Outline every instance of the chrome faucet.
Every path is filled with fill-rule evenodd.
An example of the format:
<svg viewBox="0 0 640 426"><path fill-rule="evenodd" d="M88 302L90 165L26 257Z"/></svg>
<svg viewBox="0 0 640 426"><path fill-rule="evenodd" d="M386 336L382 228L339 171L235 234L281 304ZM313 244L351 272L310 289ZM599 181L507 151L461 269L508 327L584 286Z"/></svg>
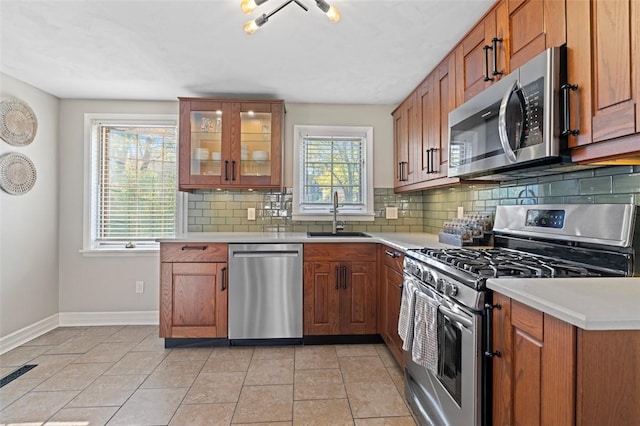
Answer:
<svg viewBox="0 0 640 426"><path fill-rule="evenodd" d="M338 228L337 220L338 202L338 195L337 191L334 191L333 196L333 207L332 214L333 212L332 229L332 234L337 234Z"/></svg>

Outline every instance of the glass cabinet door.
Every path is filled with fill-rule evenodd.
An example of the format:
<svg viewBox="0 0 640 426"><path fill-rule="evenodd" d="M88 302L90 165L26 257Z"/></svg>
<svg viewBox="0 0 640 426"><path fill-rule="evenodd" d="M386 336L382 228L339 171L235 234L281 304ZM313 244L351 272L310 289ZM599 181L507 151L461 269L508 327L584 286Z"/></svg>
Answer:
<svg viewBox="0 0 640 426"><path fill-rule="evenodd" d="M190 128L191 132L190 139L191 143L190 152L191 156L190 169L191 176L221 176L223 172L222 163L223 157L222 148L222 128L223 118L222 109L212 111L191 111L190 122Z"/></svg>
<svg viewBox="0 0 640 426"><path fill-rule="evenodd" d="M261 112L243 109L240 113L240 158L241 162L240 172L242 177L255 176L271 176L272 137L272 112Z"/></svg>

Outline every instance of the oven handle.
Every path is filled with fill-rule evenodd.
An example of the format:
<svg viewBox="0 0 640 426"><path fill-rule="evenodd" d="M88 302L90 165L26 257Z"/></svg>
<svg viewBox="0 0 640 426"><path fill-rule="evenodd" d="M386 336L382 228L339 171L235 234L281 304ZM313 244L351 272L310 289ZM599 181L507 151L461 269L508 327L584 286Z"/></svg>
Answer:
<svg viewBox="0 0 640 426"><path fill-rule="evenodd" d="M450 317L462 325L468 327L466 328L471 328L473 325L472 321L468 318L457 313L456 313L442 305L440 305L438 309L445 315L449 316Z"/></svg>
<svg viewBox="0 0 640 426"><path fill-rule="evenodd" d="M490 358L495 357L501 358L501 351L493 351L493 343L492 320L492 310L495 308L501 311L501 304L493 304L485 303L484 307L486 314L486 323L488 324L486 336L486 350L484 353L485 356Z"/></svg>

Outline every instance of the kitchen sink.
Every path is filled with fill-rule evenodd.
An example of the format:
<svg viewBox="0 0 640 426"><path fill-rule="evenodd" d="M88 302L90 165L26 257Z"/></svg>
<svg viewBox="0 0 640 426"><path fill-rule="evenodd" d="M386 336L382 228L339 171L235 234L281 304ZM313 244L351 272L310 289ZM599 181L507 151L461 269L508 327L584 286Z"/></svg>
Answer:
<svg viewBox="0 0 640 426"><path fill-rule="evenodd" d="M372 237L365 233L361 232L357 232L339 231L337 233L318 231L316 232L307 232L307 237Z"/></svg>

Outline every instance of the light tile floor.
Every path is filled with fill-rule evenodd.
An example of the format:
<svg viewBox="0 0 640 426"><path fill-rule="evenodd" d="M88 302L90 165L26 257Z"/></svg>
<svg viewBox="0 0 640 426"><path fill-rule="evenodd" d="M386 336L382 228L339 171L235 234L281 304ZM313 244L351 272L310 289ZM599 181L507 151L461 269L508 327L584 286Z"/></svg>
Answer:
<svg viewBox="0 0 640 426"><path fill-rule="evenodd" d="M102 327L60 327L0 356L0 376L4 376L25 364L39 364L34 369L0 389L0 426L18 424L60 426L114 425L216 425L265 424L298 425L416 425L403 397L404 377L385 345L328 345L165 349L155 326L106 326Z"/></svg>

